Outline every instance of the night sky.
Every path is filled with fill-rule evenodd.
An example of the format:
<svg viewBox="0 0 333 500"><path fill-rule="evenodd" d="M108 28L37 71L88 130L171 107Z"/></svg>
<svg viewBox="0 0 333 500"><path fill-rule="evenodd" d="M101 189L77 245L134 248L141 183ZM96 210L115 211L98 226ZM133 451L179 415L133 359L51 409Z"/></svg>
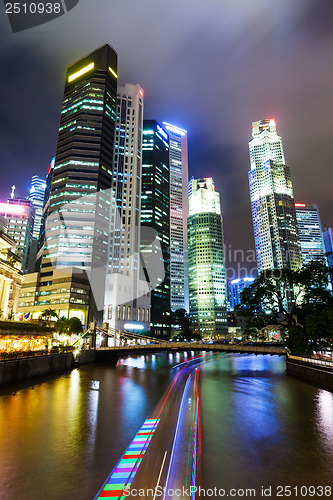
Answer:
<svg viewBox="0 0 333 500"><path fill-rule="evenodd" d="M13 34L1 2L0 35L0 114L1 118L0 161L1 169L0 202L9 196L12 184L16 185L16 195L27 196L32 174L45 175L50 160L55 153L66 67L104 43L112 45L118 53L119 83L140 83L145 90L145 118L173 123L187 130L189 141L189 176L202 177L212 176L221 195L226 248L249 250L254 247L248 183L249 158L248 151L252 121L275 117L278 133L282 136L286 160L291 169L295 201L319 204L322 225L332 226L333 146L333 0L80 0L79 4L66 14L46 24Z"/></svg>

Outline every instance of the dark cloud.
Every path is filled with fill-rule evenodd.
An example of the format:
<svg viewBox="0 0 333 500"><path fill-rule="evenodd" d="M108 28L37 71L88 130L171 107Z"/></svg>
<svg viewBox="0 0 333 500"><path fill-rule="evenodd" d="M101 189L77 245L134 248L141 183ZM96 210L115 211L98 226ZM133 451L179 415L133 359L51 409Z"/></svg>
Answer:
<svg viewBox="0 0 333 500"><path fill-rule="evenodd" d="M323 223L333 225L331 197L333 153L332 128L333 105L332 28L333 2L322 0L171 0L165 2L159 0L80 0L79 4L67 14L45 25L22 33L12 34L5 16L1 18L0 33L2 40L0 52L2 70L0 78L2 128L0 157L2 173L0 195L3 200L14 182L23 195L32 174L43 174L55 150L66 66L103 43L109 42L118 51L120 80L143 84L145 91L145 117L175 123L189 131L190 176L213 175L222 198L226 243L236 248L253 249L253 236L247 175L249 167L248 148L252 121L274 116L284 143L286 159L291 168L295 197L305 202L318 203Z"/></svg>

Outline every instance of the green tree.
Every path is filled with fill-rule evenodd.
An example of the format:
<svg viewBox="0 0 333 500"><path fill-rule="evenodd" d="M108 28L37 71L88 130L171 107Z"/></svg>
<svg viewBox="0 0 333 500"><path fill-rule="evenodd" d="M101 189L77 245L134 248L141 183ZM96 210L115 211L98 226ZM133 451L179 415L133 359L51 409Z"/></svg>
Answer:
<svg viewBox="0 0 333 500"><path fill-rule="evenodd" d="M251 285L244 290L241 296L241 303L238 309L247 319L246 326L246 333L251 333L259 336L262 329L268 325L278 325L283 334L292 353L298 355L311 355L312 351L323 346L332 345L333 331L333 298L332 293L327 287L332 281L333 270L319 261L311 261L308 265L297 271L291 271L287 269L263 271Z"/></svg>
<svg viewBox="0 0 333 500"><path fill-rule="evenodd" d="M52 318L57 318L58 320L58 315L56 311L50 308L48 308L44 310L40 313L39 319L44 319L49 320Z"/></svg>
<svg viewBox="0 0 333 500"><path fill-rule="evenodd" d="M60 334L64 333L71 334L77 334L82 333L82 325L80 319L76 317L67 318L63 316L57 320L57 321L55 325L56 331Z"/></svg>

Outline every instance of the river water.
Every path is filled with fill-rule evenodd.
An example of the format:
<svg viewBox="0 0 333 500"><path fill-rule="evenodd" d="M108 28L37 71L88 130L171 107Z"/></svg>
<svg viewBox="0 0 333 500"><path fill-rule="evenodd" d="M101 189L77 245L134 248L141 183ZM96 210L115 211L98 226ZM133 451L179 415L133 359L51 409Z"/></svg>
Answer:
<svg viewBox="0 0 333 500"><path fill-rule="evenodd" d="M88 365L59 376L35 380L31 383L11 385L0 390L0 498L4 500L92 500L110 472L140 427L163 395L175 373L172 367L192 356L188 353L135 356L120 360L116 366L100 365ZM198 476L201 486L206 489L206 495L215 498L224 493L239 498L251 495L245 491L252 488L257 497L270 496L288 496L288 487L292 488L292 498L301 497L330 497L333 492L333 394L285 375L285 361L283 357L215 353L205 357L200 374L199 392L200 396L201 443Z"/></svg>

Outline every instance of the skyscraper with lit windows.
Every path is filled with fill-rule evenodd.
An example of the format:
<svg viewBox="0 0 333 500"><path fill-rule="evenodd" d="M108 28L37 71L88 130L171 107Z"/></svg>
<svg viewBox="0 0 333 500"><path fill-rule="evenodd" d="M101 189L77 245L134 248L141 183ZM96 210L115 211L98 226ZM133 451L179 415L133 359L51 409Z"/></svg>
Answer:
<svg viewBox="0 0 333 500"><path fill-rule="evenodd" d="M168 337L170 330L170 269L170 205L169 184L170 180L169 161L169 136L165 129L154 120L144 120L143 129L143 151L141 205L141 252L144 262L142 279L146 278L147 282L152 283L152 277L156 272L156 267L160 264L163 271L157 276L154 284L151 288L150 324L152 335ZM155 261L157 255L160 262Z"/></svg>
<svg viewBox="0 0 333 500"><path fill-rule="evenodd" d="M215 186L212 178L205 178L196 180L192 178L189 183L189 206L188 229L189 275L189 292L190 314L194 331L199 333L204 337L213 337L227 334L228 330L227 323L227 304L224 247L223 224L220 205L220 198L219 193L215 191Z"/></svg>
<svg viewBox="0 0 333 500"><path fill-rule="evenodd" d="M28 268L31 248L34 220L35 209L32 203L29 199L16 197L13 192L11 198L7 198L7 203L0 203L0 214L4 215L8 223L7 234L16 244L16 253L22 261L22 269L23 273L28 273Z"/></svg>
<svg viewBox="0 0 333 500"><path fill-rule="evenodd" d="M89 270L93 267L100 267L106 264L107 258L110 199L112 183L113 153L116 115L117 71L117 53L106 44L68 67L67 72L52 182L42 265L42 274L51 263L58 266L74 266Z"/></svg>
<svg viewBox="0 0 333 500"><path fill-rule="evenodd" d="M180 128L165 122L162 123L168 133L170 146L169 153L170 177L170 294L171 310L184 309L189 312L188 285L188 262L187 239L188 197L188 163L187 132Z"/></svg>
<svg viewBox="0 0 333 500"><path fill-rule="evenodd" d="M275 119L266 119L252 123L252 138L249 144L251 169L249 175L250 193L258 271L259 273L266 269L276 269L285 268L296 270L302 266L302 257L295 211L292 184L290 170L285 161L281 137L277 133Z"/></svg>
<svg viewBox="0 0 333 500"><path fill-rule="evenodd" d="M318 206L313 204L296 203L295 205L296 215L299 233L302 255L303 265L307 265L311 260L319 260L324 263L326 263L323 236Z"/></svg>
<svg viewBox="0 0 333 500"><path fill-rule="evenodd" d="M118 86L117 97L117 111L115 135L114 158L112 186L111 215L110 219L108 269L105 299L104 320L113 328L125 330L149 330L150 310L150 298L147 294L149 290L146 280L141 281L139 274L140 270L141 198L143 123L144 91L140 85L127 83L123 86Z"/></svg>
<svg viewBox="0 0 333 500"><path fill-rule="evenodd" d="M105 279L108 262L108 248L112 191L114 141L116 117L117 79L117 54L111 46L105 44L82 58L67 68L64 93L45 231L45 239L40 273L34 273L26 284L29 289L33 289L36 300L28 301L23 297L19 305L21 313L32 312L34 318L39 316L41 310L51 307L61 316L78 316L83 324L87 324L89 311L89 320L103 321L105 286Z"/></svg>

